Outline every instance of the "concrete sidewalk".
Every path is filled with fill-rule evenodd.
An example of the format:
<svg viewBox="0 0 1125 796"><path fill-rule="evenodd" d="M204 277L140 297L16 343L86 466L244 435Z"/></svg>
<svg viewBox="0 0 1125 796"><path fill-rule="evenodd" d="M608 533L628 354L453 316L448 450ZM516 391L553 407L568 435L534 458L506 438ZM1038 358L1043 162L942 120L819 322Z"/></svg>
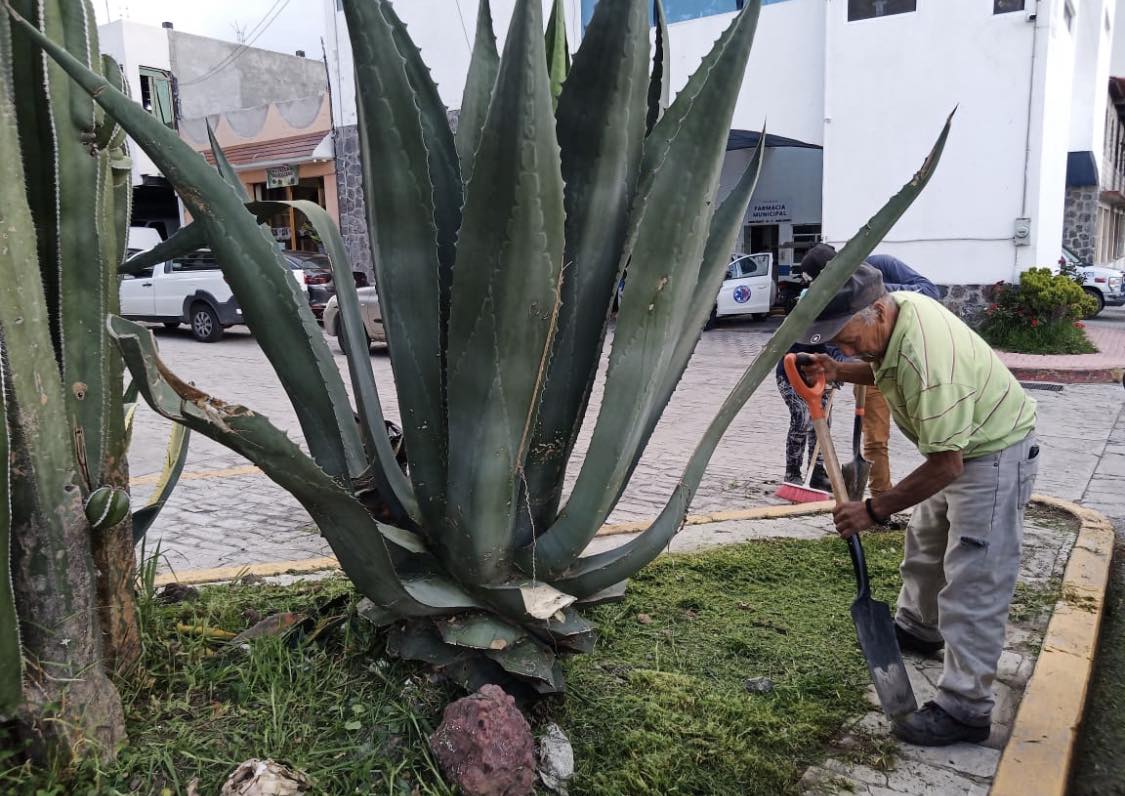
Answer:
<svg viewBox="0 0 1125 796"><path fill-rule="evenodd" d="M1018 378L1026 380L1066 383L1121 383L1125 372L1125 308L1107 307L1099 316L1086 322L1086 331L1091 341L1098 349L1098 353L1085 355L1039 355L998 352L1001 359Z"/></svg>

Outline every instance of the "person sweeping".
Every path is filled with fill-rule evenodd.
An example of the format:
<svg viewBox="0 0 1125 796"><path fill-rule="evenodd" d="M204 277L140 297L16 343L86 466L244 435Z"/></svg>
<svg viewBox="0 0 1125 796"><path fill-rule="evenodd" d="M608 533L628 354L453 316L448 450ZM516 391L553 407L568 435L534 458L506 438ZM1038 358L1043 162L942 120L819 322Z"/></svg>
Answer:
<svg viewBox="0 0 1125 796"><path fill-rule="evenodd" d="M863 458L871 464L869 489L872 495L878 495L891 489L892 484L889 461L889 444L891 413L878 387L870 386L865 390L865 404L862 422L863 448ZM940 293L935 285L901 260L889 255L872 255L865 262L881 273L885 289L891 293L905 291L918 293L940 301ZM836 254L836 249L829 244L819 244L808 251L801 262L801 272L810 282L815 279Z"/></svg>
<svg viewBox="0 0 1125 796"><path fill-rule="evenodd" d="M987 343L940 303L916 292L887 292L880 271L863 264L806 332L803 342L810 345L829 344L862 361L842 363L825 354L812 354L802 370L810 382L818 378L879 387L897 425L925 457L924 463L889 490L862 501L839 503L833 513L836 530L845 538L880 524L893 513L915 506L907 531L895 628L901 650L931 656L944 648L944 665L935 700L893 723L893 733L906 742L930 747L988 739L994 702L992 687L1003 645L1009 608L1019 570L1024 514L1039 469L1035 404Z"/></svg>

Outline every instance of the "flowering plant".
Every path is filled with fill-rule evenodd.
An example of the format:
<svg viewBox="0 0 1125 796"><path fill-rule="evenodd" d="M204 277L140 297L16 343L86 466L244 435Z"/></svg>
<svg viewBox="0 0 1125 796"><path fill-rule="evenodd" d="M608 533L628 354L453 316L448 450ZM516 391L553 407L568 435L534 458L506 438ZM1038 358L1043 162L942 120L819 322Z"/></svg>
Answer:
<svg viewBox="0 0 1125 796"><path fill-rule="evenodd" d="M1095 310L1095 302L1069 274L1053 272L1047 268L1033 268L1021 274L1019 284L998 283L993 290L993 303L986 308L980 330L982 335L994 347L1031 353L1087 353L1095 350L1086 336L1082 320Z"/></svg>

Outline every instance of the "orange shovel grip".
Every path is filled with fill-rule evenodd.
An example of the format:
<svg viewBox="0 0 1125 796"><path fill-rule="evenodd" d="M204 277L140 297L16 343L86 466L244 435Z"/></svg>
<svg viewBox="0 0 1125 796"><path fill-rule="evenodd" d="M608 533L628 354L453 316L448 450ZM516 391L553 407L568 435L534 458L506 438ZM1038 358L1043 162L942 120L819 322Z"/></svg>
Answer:
<svg viewBox="0 0 1125 796"><path fill-rule="evenodd" d="M822 372L816 382L811 385L807 384L797 366L797 354L789 353L784 356L784 369L788 380L796 393L804 399L809 407L810 415L813 420L824 419L826 416L822 402L826 386L826 381Z"/></svg>

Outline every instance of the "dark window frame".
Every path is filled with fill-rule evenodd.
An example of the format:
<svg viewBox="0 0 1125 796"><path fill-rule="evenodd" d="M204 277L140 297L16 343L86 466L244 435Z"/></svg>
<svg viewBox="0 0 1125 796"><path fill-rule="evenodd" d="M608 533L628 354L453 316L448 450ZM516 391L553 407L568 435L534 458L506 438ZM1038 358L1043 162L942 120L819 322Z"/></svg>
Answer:
<svg viewBox="0 0 1125 796"><path fill-rule="evenodd" d="M847 22L863 21L917 12L917 0L848 0L847 7Z"/></svg>
<svg viewBox="0 0 1125 796"><path fill-rule="evenodd" d="M994 0L993 14L997 15L1022 11L1026 10L1026 0Z"/></svg>

